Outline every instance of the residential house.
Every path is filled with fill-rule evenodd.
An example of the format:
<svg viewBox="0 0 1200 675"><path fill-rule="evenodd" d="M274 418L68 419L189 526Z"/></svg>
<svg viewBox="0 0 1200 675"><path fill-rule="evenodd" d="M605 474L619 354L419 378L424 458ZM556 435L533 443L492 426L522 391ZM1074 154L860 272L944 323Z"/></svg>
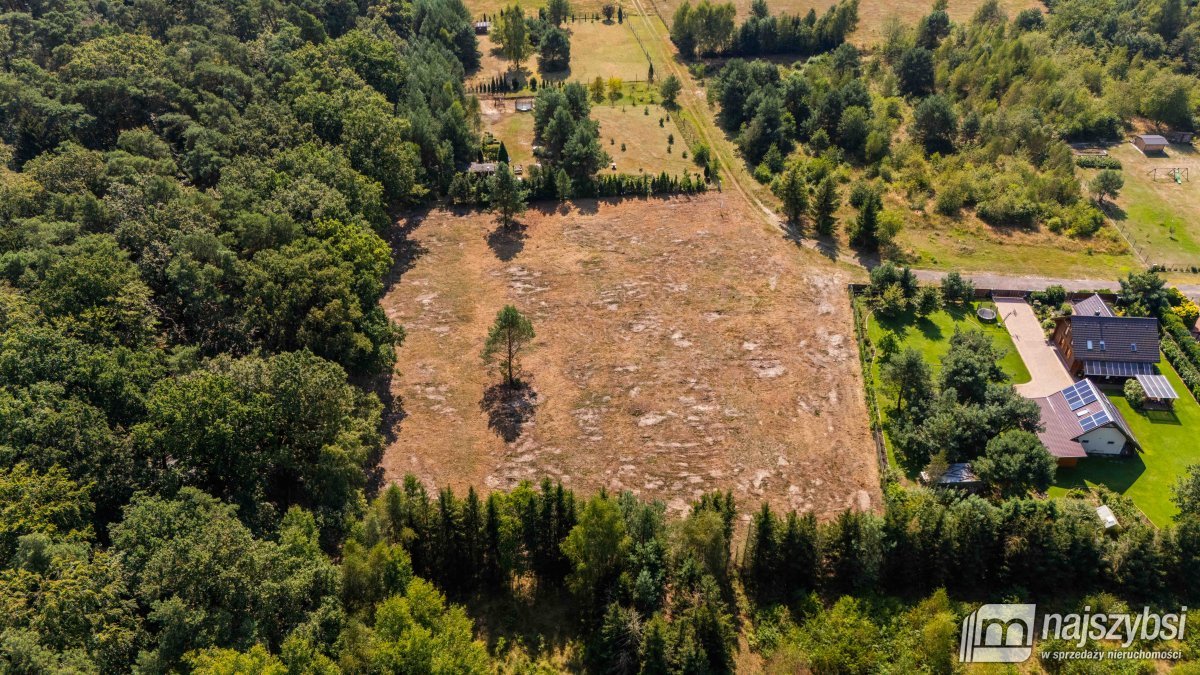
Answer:
<svg viewBox="0 0 1200 675"><path fill-rule="evenodd" d="M1056 318L1052 340L1059 350L1070 372L1076 376L1111 378L1129 378L1140 374L1151 375L1156 373L1155 365L1160 359L1160 338L1157 318L1117 317L1099 295L1094 295L1073 304L1073 315Z"/></svg>
<svg viewBox="0 0 1200 675"><path fill-rule="evenodd" d="M1129 426L1115 406L1110 402L1090 379L1084 379L1071 386L1047 397L1032 399L1040 407L1043 430L1037 434L1051 454L1057 458L1059 466L1075 466L1079 458L1091 456L1117 456L1127 454L1140 447Z"/></svg>

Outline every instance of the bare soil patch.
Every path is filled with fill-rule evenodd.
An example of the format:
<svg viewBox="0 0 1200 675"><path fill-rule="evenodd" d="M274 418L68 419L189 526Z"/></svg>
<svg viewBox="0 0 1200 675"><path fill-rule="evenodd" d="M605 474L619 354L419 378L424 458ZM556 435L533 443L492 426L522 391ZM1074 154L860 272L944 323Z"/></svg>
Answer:
<svg viewBox="0 0 1200 675"><path fill-rule="evenodd" d="M816 511L819 515L879 505L879 476L869 431L844 273L813 252L797 248L778 233L758 224L739 197L714 193L690 199L581 202L567 210L533 209L522 217L522 246L495 251L498 225L491 214L433 211L405 234L399 250L418 252L383 301L386 312L408 330L391 390L402 408L383 465L389 481L411 472L430 485L498 489L548 476L585 492L604 487L661 499L678 511L704 491L729 488L744 504L766 500L778 507ZM508 302L531 318L537 334L533 350L522 360L528 389L518 400L497 399L498 374L484 367L479 352L495 313Z"/></svg>

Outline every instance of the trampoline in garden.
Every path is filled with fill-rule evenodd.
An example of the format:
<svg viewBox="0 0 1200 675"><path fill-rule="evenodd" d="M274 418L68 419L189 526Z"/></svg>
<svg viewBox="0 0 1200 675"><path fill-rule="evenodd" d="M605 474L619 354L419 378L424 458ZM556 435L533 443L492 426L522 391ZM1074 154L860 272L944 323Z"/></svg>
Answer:
<svg viewBox="0 0 1200 675"><path fill-rule="evenodd" d="M981 320L990 322L995 320L997 316L996 310L988 307L981 307L977 309L977 315Z"/></svg>

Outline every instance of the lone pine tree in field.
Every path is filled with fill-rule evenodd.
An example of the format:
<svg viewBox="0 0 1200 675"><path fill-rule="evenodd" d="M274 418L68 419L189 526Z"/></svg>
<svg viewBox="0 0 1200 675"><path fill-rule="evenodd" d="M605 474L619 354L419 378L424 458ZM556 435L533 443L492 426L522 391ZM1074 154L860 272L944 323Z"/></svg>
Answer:
<svg viewBox="0 0 1200 675"><path fill-rule="evenodd" d="M488 185L489 207L500 216L502 224L506 227L511 224L514 216L525 211L528 192L517 177L513 173L507 163L500 162L496 172L489 180Z"/></svg>
<svg viewBox="0 0 1200 675"><path fill-rule="evenodd" d="M486 339L483 355L485 362L497 362L506 386L513 388L516 384L516 374L519 369L518 357L527 348L535 336L531 322L512 305L507 305L499 311Z"/></svg>

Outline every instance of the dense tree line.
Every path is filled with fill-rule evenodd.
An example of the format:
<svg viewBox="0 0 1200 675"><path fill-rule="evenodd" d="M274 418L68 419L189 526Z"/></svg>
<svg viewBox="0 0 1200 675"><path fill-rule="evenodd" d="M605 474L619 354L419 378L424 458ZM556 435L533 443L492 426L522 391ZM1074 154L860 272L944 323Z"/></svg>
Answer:
<svg viewBox="0 0 1200 675"><path fill-rule="evenodd" d="M0 633L0 670L28 672L165 672L179 668L193 648L278 643L337 588L337 569L329 559L366 508L364 490L381 451L381 403L349 380L390 373L403 332L378 306L394 259L382 236L393 209L445 193L455 172L478 154L477 113L463 91L463 73L479 61L469 14L459 0L392 2L152 2L133 4L65 1L13 5L0 20L0 368L0 466L8 495L50 500L26 513L7 510L0 540L0 576L7 615ZM203 604L218 596L230 601L216 612Z"/></svg>
<svg viewBox="0 0 1200 675"><path fill-rule="evenodd" d="M1169 606L1199 592L1193 571L1200 555L1200 473L1193 472L1175 488L1180 520L1164 532L1153 529L1125 497L1099 492L1124 525L1118 533L1105 532L1087 498L998 500L889 485L882 514L848 511L825 523L795 512L781 517L765 506L755 510L744 547L733 548L738 510L729 494L711 493L695 501L685 517L669 518L662 503L641 501L629 494L581 496L549 480L480 498L472 489L462 498L445 489L433 497L412 477L384 491L357 521L334 560L321 549L318 523L309 511L292 506L269 535L255 535L235 507L190 486L169 497L140 494L123 508L103 547L93 545L89 492L56 467L44 472L19 464L0 472L0 552L8 557L0 582L7 611L0 618L0 665L26 672L162 672L184 669L200 672L495 672L554 667L548 655L531 655L520 645L492 652L475 637L472 618L451 600L485 599L500 603L562 597L570 604L581 650L573 667L593 672L733 672L740 623L763 640L757 648L777 659L788 653L817 672L841 672L854 662L867 671L905 663L929 669L954 657L959 621L975 603L1002 598L1062 599L1100 593L1116 608L1120 599ZM890 616L926 638L914 644L897 635L855 644ZM749 592L750 602L734 603L739 587ZM883 601L871 620L865 607Z"/></svg>
<svg viewBox="0 0 1200 675"><path fill-rule="evenodd" d="M734 26L736 12L732 3L713 4L708 0L701 0L695 7L687 0L674 12L670 30L671 39L685 58L697 56L752 56L778 54L806 56L831 50L841 44L857 25L858 0L842 0L819 17L812 8L805 16L785 14L771 16L766 0L755 0L751 6L751 14L743 24Z"/></svg>

